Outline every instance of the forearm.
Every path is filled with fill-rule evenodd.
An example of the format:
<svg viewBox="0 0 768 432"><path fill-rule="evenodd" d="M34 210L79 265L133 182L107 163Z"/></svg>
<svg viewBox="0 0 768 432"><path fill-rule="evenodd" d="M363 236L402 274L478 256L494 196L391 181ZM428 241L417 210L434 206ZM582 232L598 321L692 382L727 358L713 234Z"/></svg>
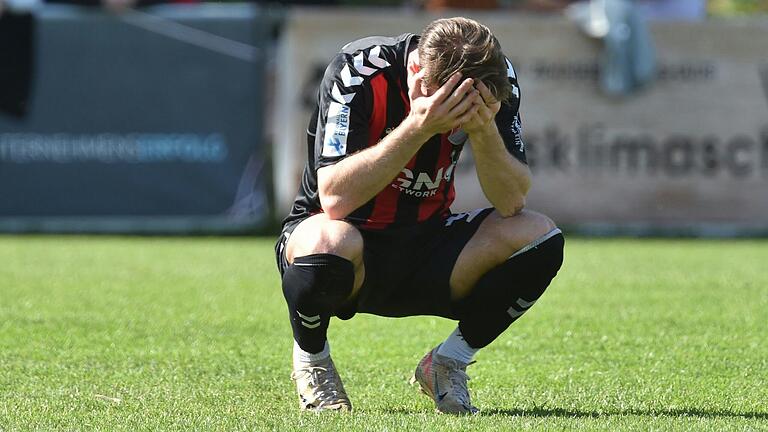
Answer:
<svg viewBox="0 0 768 432"><path fill-rule="evenodd" d="M508 153L494 124L492 127L482 133L470 134L470 140L475 160L477 174L484 194L502 216L508 217L520 212L525 204L525 198L530 187L530 171L526 165L520 162Z"/></svg>
<svg viewBox="0 0 768 432"><path fill-rule="evenodd" d="M412 122L410 118L406 118L401 124L377 144L350 156L333 165L318 169L318 187L323 211L333 219L341 219L370 200L388 185L392 181L429 137L427 133Z"/></svg>
<svg viewBox="0 0 768 432"><path fill-rule="evenodd" d="M438 133L445 133L466 122L476 113L477 108L472 106L478 97L475 90L471 94L473 79L467 78L457 86L461 79L461 73L455 73L438 89L431 96L427 96L423 90L423 71L409 77L409 86L410 111L402 123L377 144L344 159L335 164L318 169L318 192L323 210L331 219L342 219L367 202L388 186L391 182L430 137Z"/></svg>

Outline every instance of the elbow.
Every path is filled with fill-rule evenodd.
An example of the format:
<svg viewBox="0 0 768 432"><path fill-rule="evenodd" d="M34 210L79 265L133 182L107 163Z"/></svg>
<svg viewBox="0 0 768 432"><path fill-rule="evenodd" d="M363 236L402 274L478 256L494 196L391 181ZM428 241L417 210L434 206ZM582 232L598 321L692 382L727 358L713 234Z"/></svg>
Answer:
<svg viewBox="0 0 768 432"><path fill-rule="evenodd" d="M527 194L530 188L530 176L526 176L526 178L508 195L506 200L496 209L503 218L513 217L521 213L525 207Z"/></svg>
<svg viewBox="0 0 768 432"><path fill-rule="evenodd" d="M319 196L322 209L325 214L332 220L339 220L345 218L350 212L344 208L341 197L337 195L325 193L319 190Z"/></svg>
<svg viewBox="0 0 768 432"><path fill-rule="evenodd" d="M326 171L330 168L326 167L318 170L318 196L322 210L330 219L339 220L347 217L351 210L345 208L341 195L333 191L333 186L329 179L333 176L326 175Z"/></svg>
<svg viewBox="0 0 768 432"><path fill-rule="evenodd" d="M339 220L344 219L350 213L344 209L337 200L331 200L331 203L326 203L321 199L322 208L324 213L332 220Z"/></svg>
<svg viewBox="0 0 768 432"><path fill-rule="evenodd" d="M522 194L516 194L515 196L511 197L499 206L496 207L497 212L504 218L514 217L522 212L524 208L526 203L525 196Z"/></svg>

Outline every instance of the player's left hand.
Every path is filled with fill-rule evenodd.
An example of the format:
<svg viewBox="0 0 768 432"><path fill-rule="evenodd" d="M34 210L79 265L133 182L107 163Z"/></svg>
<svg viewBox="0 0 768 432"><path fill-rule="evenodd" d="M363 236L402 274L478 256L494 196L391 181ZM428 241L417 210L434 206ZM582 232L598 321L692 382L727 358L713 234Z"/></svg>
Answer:
<svg viewBox="0 0 768 432"><path fill-rule="evenodd" d="M476 99L475 104L477 108L474 115L460 127L470 136L487 132L494 130L495 124L495 117L501 106L501 102L496 100L488 87L481 80L476 80L475 85L476 89L480 92L481 97Z"/></svg>

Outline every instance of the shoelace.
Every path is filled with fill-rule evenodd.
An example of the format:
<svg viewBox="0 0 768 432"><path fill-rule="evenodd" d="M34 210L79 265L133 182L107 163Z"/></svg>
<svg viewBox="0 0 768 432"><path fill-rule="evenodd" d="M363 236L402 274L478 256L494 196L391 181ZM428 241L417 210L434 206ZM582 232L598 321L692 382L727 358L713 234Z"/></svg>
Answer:
<svg viewBox="0 0 768 432"><path fill-rule="evenodd" d="M471 406L467 386L467 382L471 379L466 372L458 368L454 368L454 373L450 375L450 379L453 389L459 390L457 396L457 400L467 407Z"/></svg>
<svg viewBox="0 0 768 432"><path fill-rule="evenodd" d="M294 380L299 379L301 373L309 375L309 382L310 386L316 389L315 396L320 402L319 407L332 403L337 402L341 393L336 387L336 382L334 379L334 369L317 366L309 366L292 372L291 377Z"/></svg>
<svg viewBox="0 0 768 432"><path fill-rule="evenodd" d="M468 391L467 382L471 379L465 371L459 367L457 362L453 360L443 363L443 365L448 375L449 381L451 382L452 388L456 395L456 399L463 405L468 408L473 408L470 401L470 397ZM466 365L468 366L475 363L475 360Z"/></svg>

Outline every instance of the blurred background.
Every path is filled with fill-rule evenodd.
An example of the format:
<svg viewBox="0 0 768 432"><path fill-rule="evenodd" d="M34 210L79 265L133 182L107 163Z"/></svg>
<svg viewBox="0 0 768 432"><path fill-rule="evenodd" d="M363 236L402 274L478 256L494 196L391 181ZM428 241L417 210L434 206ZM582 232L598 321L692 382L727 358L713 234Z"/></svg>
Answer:
<svg viewBox="0 0 768 432"><path fill-rule="evenodd" d="M331 56L347 42L365 36L420 32L424 25L439 16L470 16L489 26L516 67L521 87L524 138L535 179L527 207L546 213L571 232L589 235L768 236L768 0L559 0L218 2L142 0L0 0L0 232L191 234L277 233L280 219L289 211L306 157L305 131L322 74ZM487 206L474 173L471 153L466 151L458 169L456 211Z"/></svg>

